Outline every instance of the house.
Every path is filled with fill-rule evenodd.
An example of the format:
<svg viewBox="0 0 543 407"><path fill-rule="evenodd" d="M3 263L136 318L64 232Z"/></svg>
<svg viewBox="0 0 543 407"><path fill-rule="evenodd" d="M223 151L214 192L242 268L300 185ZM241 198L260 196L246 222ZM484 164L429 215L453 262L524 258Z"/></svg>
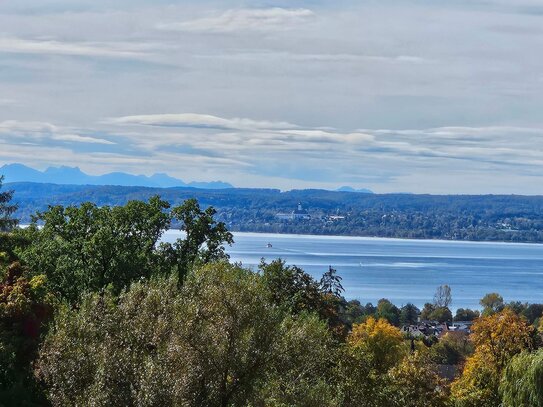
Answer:
<svg viewBox="0 0 543 407"><path fill-rule="evenodd" d="M455 321L457 322L453 322L449 329L451 330L449 331L460 332L464 332L468 334L471 333L471 326L473 325L473 321Z"/></svg>

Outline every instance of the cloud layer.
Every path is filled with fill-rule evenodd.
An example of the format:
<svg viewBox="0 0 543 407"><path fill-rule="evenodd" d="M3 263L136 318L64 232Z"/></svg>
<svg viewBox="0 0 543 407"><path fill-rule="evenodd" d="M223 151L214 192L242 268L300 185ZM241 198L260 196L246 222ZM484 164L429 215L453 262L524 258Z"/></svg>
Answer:
<svg viewBox="0 0 543 407"><path fill-rule="evenodd" d="M17 161L42 168L53 164L78 165L94 175L116 170L140 173L166 172L187 180L222 179L238 186L293 188L318 187L333 188L347 184L381 192L486 193L539 193L543 175L543 124L540 111L543 104L543 56L539 51L543 34L543 9L537 0L437 2L418 0L409 4L390 0L375 2L340 0L336 2L294 1L187 1L178 6L168 1L106 0L0 2L0 164Z"/></svg>

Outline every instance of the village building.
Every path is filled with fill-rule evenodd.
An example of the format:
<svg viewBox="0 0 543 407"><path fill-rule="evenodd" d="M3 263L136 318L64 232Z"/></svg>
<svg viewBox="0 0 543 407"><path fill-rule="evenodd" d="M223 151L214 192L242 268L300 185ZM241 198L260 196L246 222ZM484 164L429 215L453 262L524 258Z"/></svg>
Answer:
<svg viewBox="0 0 543 407"><path fill-rule="evenodd" d="M282 220L310 220L311 216L306 209L303 208L301 203L298 203L297 208L291 212L289 213L278 213L277 212L276 217Z"/></svg>

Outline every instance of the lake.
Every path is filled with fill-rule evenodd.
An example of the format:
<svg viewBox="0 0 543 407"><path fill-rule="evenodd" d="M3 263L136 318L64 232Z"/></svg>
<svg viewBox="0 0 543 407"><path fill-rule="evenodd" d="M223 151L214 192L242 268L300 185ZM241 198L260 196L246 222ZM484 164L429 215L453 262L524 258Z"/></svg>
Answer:
<svg viewBox="0 0 543 407"><path fill-rule="evenodd" d="M480 308L479 299L489 292L499 292L507 302L514 300L543 303L543 244L527 244L443 241L324 236L242 233L234 233L235 244L227 249L232 261L241 262L246 266L255 269L263 256L268 261L281 257L289 264L299 266L318 279L329 266L334 267L342 278L346 298L360 300L364 305L367 301L376 304L380 298L387 298L399 306L410 301L421 308L425 302L431 302L437 286L447 284L451 287L453 300L451 308ZM180 233L175 231L168 231L164 237L164 241L173 241ZM269 242L273 247L266 247Z"/></svg>

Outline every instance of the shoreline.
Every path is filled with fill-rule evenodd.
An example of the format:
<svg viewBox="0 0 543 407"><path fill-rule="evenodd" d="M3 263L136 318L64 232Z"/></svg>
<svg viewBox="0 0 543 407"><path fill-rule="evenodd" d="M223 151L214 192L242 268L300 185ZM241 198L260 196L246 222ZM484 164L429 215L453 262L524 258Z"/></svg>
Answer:
<svg viewBox="0 0 543 407"><path fill-rule="evenodd" d="M543 246L543 242L514 242L499 240L491 241L466 240L444 239L429 239L407 238L371 236L334 235L321 234L287 233L259 232L235 231L229 231L234 235L253 236L275 236L283 238L309 238L325 240L328 239L339 239L359 241L387 241L410 242L449 244L463 244L486 245L529 246ZM180 230L171 228L164 232L164 235L170 233L184 233ZM30 224L20 224L16 227L26 229Z"/></svg>
<svg viewBox="0 0 543 407"><path fill-rule="evenodd" d="M297 237L321 239L325 240L329 238L350 240L383 241L416 242L438 243L451 244L474 244L489 245L496 244L511 245L534 246L543 246L543 242L513 242L500 240L490 241L442 239L429 239L407 238L384 237L374 236L362 236L340 235L308 234L283 233L253 232L230 231L234 236L237 234L248 236L254 235L259 236L267 235L268 236L276 236L284 238ZM175 230L176 229L171 229L168 231Z"/></svg>

